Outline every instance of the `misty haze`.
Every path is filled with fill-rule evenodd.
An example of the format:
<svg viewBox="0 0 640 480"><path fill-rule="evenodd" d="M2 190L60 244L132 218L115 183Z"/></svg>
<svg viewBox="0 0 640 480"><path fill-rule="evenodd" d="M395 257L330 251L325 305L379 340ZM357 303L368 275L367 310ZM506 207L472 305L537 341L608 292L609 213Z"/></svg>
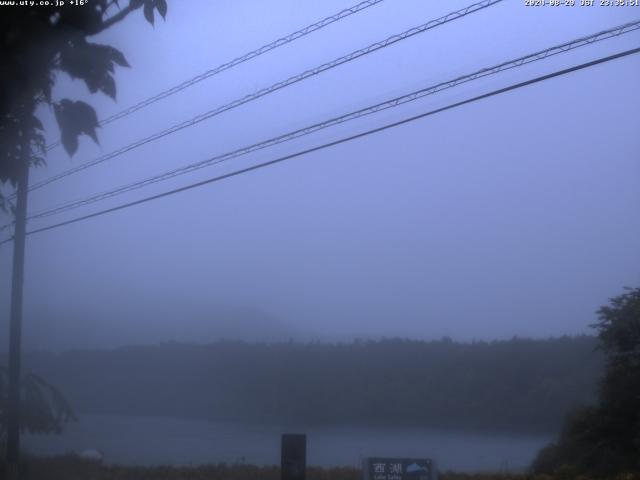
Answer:
<svg viewBox="0 0 640 480"><path fill-rule="evenodd" d="M34 6L0 2L1 61L0 200L0 466L7 479L75 478L195 478L200 465L210 478L425 480L460 478L454 472L509 478L640 478L640 135L640 4L635 0L503 0L427 2L417 0L321 1L98 0ZM303 442L303 457L288 448L287 442Z"/></svg>

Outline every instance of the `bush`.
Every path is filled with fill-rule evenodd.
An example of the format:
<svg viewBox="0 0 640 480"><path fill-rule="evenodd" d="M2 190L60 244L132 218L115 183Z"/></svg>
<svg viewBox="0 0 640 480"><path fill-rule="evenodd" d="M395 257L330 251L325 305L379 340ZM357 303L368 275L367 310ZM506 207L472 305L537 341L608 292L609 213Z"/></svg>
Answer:
<svg viewBox="0 0 640 480"><path fill-rule="evenodd" d="M562 474L570 471L572 475L594 475L612 477L634 475L626 472L640 472L640 289L636 288L612 299L610 306L603 306L598 310L599 322L592 326L599 330L600 347L606 354L606 364L605 375L601 382L597 406L577 410L568 416L558 442L549 445L540 451L532 466L535 472Z"/></svg>

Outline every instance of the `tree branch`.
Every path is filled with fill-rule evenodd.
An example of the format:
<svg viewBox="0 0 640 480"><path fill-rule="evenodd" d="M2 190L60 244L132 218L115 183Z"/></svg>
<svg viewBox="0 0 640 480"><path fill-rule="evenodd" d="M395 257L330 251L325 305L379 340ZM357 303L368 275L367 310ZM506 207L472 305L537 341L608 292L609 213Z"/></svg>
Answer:
<svg viewBox="0 0 640 480"><path fill-rule="evenodd" d="M131 0L128 6L122 9L116 14L102 22L102 24L96 28L88 30L86 35L94 35L100 33L126 18L131 12L138 9L142 7L143 3L138 0Z"/></svg>

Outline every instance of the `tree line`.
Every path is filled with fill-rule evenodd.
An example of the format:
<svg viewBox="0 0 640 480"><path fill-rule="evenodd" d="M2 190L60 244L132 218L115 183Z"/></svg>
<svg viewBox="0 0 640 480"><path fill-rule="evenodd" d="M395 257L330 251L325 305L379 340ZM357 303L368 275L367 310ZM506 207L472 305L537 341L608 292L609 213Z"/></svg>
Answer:
<svg viewBox="0 0 640 480"><path fill-rule="evenodd" d="M516 338L506 341L456 343L447 338L437 341L419 341L392 339L335 344L315 343L256 344L224 341L206 345L174 343L103 350L79 350L60 353L30 353L25 358L25 368L41 375L61 390L78 413L167 416L243 422L314 425L387 425L523 431L558 431L565 415L574 408L594 401L603 367L602 354L595 350L596 339L590 335L537 340Z"/></svg>

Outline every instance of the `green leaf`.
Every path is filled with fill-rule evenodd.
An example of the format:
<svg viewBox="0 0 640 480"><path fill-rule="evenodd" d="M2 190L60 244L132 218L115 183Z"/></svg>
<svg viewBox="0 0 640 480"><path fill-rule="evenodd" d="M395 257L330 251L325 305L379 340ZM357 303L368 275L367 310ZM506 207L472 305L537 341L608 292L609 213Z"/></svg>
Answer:
<svg viewBox="0 0 640 480"><path fill-rule="evenodd" d="M86 42L83 38L69 43L61 50L59 63L60 69L66 72L73 78L79 78L85 81L87 87L91 93L101 91L115 100L115 81L112 75L114 71L114 63L123 66L129 66L123 54L118 50L110 46Z"/></svg>
<svg viewBox="0 0 640 480"><path fill-rule="evenodd" d="M146 19L151 25L154 25L154 5L153 0L147 0L144 4L144 8L143 12Z"/></svg>
<svg viewBox="0 0 640 480"><path fill-rule="evenodd" d="M61 140L65 149L70 156L74 155L78 147L78 138L80 134L85 134L92 138L98 144L96 129L99 125L95 110L89 105L84 102L64 99L54 105L54 112L61 131Z"/></svg>
<svg viewBox="0 0 640 480"><path fill-rule="evenodd" d="M62 132L61 137L61 141L64 147L67 152L71 157L77 152L78 146L78 135L68 130Z"/></svg>
<svg viewBox="0 0 640 480"><path fill-rule="evenodd" d="M116 49L111 47L111 52L113 61L119 65L123 67L130 67L130 65L127 61L123 53Z"/></svg>
<svg viewBox="0 0 640 480"><path fill-rule="evenodd" d="M104 93L110 97L115 100L116 96L116 84L114 79L111 75L107 75L104 79L101 89Z"/></svg>
<svg viewBox="0 0 640 480"><path fill-rule="evenodd" d="M164 20L166 18L167 8L167 4L166 0L155 0L156 8Z"/></svg>

